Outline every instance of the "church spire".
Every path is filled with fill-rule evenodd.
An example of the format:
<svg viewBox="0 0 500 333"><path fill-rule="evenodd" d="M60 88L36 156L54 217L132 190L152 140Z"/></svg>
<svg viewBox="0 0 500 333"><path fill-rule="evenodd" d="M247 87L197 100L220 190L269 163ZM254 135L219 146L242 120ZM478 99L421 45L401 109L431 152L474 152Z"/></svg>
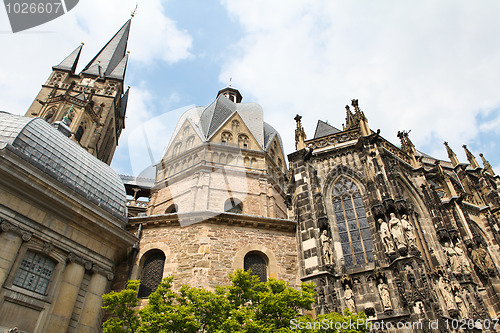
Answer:
<svg viewBox="0 0 500 333"><path fill-rule="evenodd" d="M83 43L79 46L68 56L60 63L58 65L51 67L55 70L56 69L60 70L69 71L73 74L75 72L82 48L84 44Z"/></svg>
<svg viewBox="0 0 500 333"><path fill-rule="evenodd" d="M456 155L450 147L449 148L448 142L445 141L444 144L447 150L448 156L453 166L454 167L460 164Z"/></svg>
<svg viewBox="0 0 500 333"><path fill-rule="evenodd" d="M121 77L121 74L124 74L128 57L127 57L126 52L131 20L130 18L113 37L90 62L83 70L81 74L86 74L101 77L101 78L115 76ZM115 73L115 69L119 70Z"/></svg>
<svg viewBox="0 0 500 333"><path fill-rule="evenodd" d="M479 165L475 158L473 154L468 150L467 145L464 144L463 147L466 153L467 158L470 164L473 169L479 168Z"/></svg>
<svg viewBox="0 0 500 333"><path fill-rule="evenodd" d="M297 114L295 118L293 119L296 121L295 138L296 150L300 150L301 149L306 148L305 142L306 136L305 132L302 126L301 121L302 117Z"/></svg>

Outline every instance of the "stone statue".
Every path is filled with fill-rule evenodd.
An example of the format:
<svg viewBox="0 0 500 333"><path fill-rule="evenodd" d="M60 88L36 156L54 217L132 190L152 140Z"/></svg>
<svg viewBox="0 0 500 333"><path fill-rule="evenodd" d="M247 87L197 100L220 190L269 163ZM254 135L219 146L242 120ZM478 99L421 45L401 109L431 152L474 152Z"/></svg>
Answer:
<svg viewBox="0 0 500 333"><path fill-rule="evenodd" d="M323 230L322 235L321 233L320 239L322 243L323 252L325 264L330 265L334 264L333 263L333 257L332 240L327 234L327 230Z"/></svg>
<svg viewBox="0 0 500 333"><path fill-rule="evenodd" d="M390 230L395 243L396 247L398 250L406 247L406 242L401 224L401 221L396 217L394 213L391 213L390 216L391 218L389 222Z"/></svg>
<svg viewBox="0 0 500 333"><path fill-rule="evenodd" d="M454 298L452 293L452 289L448 279L446 277L442 276L439 279L438 283L438 287L443 297L447 310L456 310L456 307L454 303Z"/></svg>
<svg viewBox="0 0 500 333"><path fill-rule="evenodd" d="M384 282L382 278L379 278L379 283L377 287L378 288L384 310L392 309L392 305L391 301L390 296L388 285Z"/></svg>
<svg viewBox="0 0 500 333"><path fill-rule="evenodd" d="M495 267L491 258L485 248L483 244L480 244L477 248L472 250L471 255L472 260L482 274L486 276L495 274Z"/></svg>
<svg viewBox="0 0 500 333"><path fill-rule="evenodd" d="M460 272L463 274L470 274L472 273L472 269L470 264L464 251L457 245L454 248L454 249L457 255L457 260L460 266Z"/></svg>
<svg viewBox="0 0 500 333"><path fill-rule="evenodd" d="M417 248L416 239L414 232L414 228L412 224L408 221L407 215L402 215L401 222L401 224L407 244L410 249L415 249Z"/></svg>
<svg viewBox="0 0 500 333"><path fill-rule="evenodd" d="M352 313L356 313L356 309L355 305L354 294L352 290L348 284L345 285L344 296L345 300L348 310Z"/></svg>
<svg viewBox="0 0 500 333"><path fill-rule="evenodd" d="M394 244L391 237L391 233L388 225L383 219L379 219L378 221L380 225L380 235L381 239L386 251L386 253L394 253Z"/></svg>
<svg viewBox="0 0 500 333"><path fill-rule="evenodd" d="M458 254L455 249L455 248L451 247L448 242L445 242L443 246L443 250L447 257L450 264L451 271L456 274L462 273L461 272L461 268L460 257L459 259Z"/></svg>
<svg viewBox="0 0 500 333"><path fill-rule="evenodd" d="M465 319L469 317L469 315L468 309L466 303L459 294L458 290L457 293L455 295L455 302L457 305L461 319Z"/></svg>

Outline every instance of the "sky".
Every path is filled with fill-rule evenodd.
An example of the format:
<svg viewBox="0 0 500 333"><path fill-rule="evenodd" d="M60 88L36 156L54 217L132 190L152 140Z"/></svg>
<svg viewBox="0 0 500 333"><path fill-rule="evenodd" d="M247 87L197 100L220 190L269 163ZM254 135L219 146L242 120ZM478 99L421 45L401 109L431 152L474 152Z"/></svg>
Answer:
<svg viewBox="0 0 500 333"><path fill-rule="evenodd" d="M219 90L230 84L241 92L244 102L257 102L264 108L264 120L280 131L286 155L294 151L294 116L300 113L308 138L312 138L318 120L323 120L340 129L345 121L345 105L357 98L372 130L380 129L384 138L398 145L397 131L406 129L417 149L437 158L448 160L443 142L447 140L461 162L467 162L462 145L466 144L482 166L478 153L483 153L496 172L500 173L500 144L497 139L500 133L500 44L497 39L500 28L500 1L445 1L377 1L203 0L149 0L138 3L137 13L132 21L128 47L130 53L125 85L131 86L126 123L111 166L120 174L139 175L147 167L160 159L181 114L192 106L205 106L213 102ZM51 67L58 64L81 43L85 42L77 71L81 70L129 18L136 5L134 0L83 0L64 15L49 22L22 32L12 33L4 7L0 9L0 110L24 115L51 72Z"/></svg>

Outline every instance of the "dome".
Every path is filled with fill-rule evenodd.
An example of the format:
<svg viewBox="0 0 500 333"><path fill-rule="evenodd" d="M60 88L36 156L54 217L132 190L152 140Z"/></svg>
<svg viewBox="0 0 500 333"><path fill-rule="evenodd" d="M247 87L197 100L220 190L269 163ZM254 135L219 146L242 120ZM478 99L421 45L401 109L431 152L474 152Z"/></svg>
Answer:
<svg viewBox="0 0 500 333"><path fill-rule="evenodd" d="M126 221L126 194L124 186L120 178L114 170L58 131L41 118L29 118L0 112L0 150L7 149L67 187L122 220Z"/></svg>

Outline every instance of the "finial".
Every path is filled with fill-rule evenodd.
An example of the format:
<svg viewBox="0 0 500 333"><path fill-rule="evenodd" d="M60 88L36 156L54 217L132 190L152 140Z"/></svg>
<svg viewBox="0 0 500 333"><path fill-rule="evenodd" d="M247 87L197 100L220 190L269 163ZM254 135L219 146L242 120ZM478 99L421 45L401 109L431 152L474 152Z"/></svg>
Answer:
<svg viewBox="0 0 500 333"><path fill-rule="evenodd" d="M358 108L358 99L354 99L351 101L351 105L356 108L357 106Z"/></svg>
<svg viewBox="0 0 500 333"><path fill-rule="evenodd" d="M454 167L459 164L459 163L458 159L456 155L450 147L449 148L448 142L445 141L444 144L447 150L448 156L453 166Z"/></svg>
<svg viewBox="0 0 500 333"><path fill-rule="evenodd" d="M131 18L135 17L137 10L138 7L138 3L136 3L136 5L133 11L132 13L131 11Z"/></svg>
<svg viewBox="0 0 500 333"><path fill-rule="evenodd" d="M297 114L294 118L295 122L296 120L295 139L296 149L299 150L307 147L306 146L305 143L306 135L301 123L302 116L301 116Z"/></svg>
<svg viewBox="0 0 500 333"><path fill-rule="evenodd" d="M232 87L232 77L230 77L229 80L229 87Z"/></svg>
<svg viewBox="0 0 500 333"><path fill-rule="evenodd" d="M83 42L81 42L81 45L85 45L85 43Z"/></svg>
<svg viewBox="0 0 500 333"><path fill-rule="evenodd" d="M474 169L475 169L479 168L479 164L477 162L474 156L469 150L467 147L468 146L464 144L463 147L465 151L466 155L471 167Z"/></svg>
<svg viewBox="0 0 500 333"><path fill-rule="evenodd" d="M487 161L482 153L479 154L479 155L481 158L483 163L484 169L484 171L492 176L495 176L495 173L492 167L491 168L491 164Z"/></svg>

